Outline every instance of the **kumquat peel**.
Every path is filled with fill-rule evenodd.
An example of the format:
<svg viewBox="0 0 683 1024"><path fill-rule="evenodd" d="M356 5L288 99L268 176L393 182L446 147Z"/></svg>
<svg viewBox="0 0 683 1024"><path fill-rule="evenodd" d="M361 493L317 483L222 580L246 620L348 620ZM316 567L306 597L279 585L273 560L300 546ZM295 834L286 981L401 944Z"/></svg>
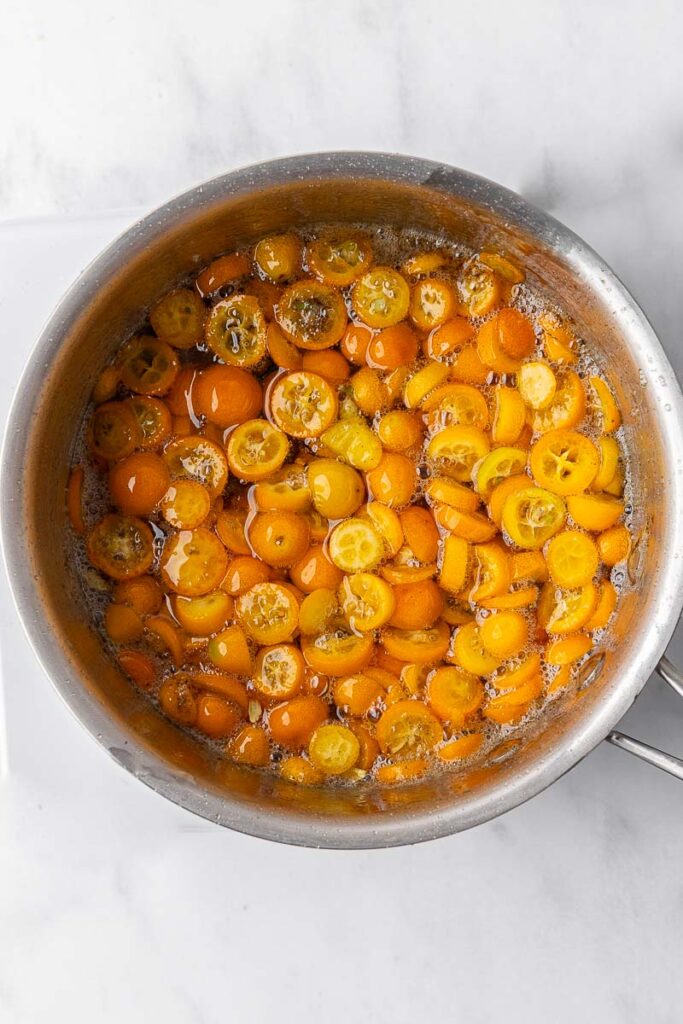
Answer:
<svg viewBox="0 0 683 1024"><path fill-rule="evenodd" d="M389 244L381 230L327 226L312 234L274 234L243 250L224 253L158 301L96 381L81 445L70 469L65 505L102 636L119 666L167 718L220 756L253 771L271 772L298 786L408 785L431 772L452 772L481 757L577 684L582 665L609 637L631 551L628 456L617 397L568 319L526 284L524 270L503 254L419 245L411 232Z"/></svg>

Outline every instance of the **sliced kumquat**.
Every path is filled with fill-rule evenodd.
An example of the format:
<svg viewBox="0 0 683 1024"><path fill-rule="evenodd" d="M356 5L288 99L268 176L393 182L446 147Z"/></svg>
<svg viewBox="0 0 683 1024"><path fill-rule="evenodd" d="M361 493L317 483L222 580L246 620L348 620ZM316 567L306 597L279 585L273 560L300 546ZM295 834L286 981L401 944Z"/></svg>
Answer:
<svg viewBox="0 0 683 1024"><path fill-rule="evenodd" d="M547 664L554 666L564 666L569 665L581 658L592 649L592 639L584 634L575 634L551 640L545 648L544 659Z"/></svg>
<svg viewBox="0 0 683 1024"><path fill-rule="evenodd" d="M336 681L333 688L333 697L335 704L343 713L362 718L380 699L385 691L381 684L366 674L359 673L341 678Z"/></svg>
<svg viewBox="0 0 683 1024"><path fill-rule="evenodd" d="M208 517L211 507L211 497L206 487L197 480L182 479L176 481L169 486L159 503L162 516L169 524L177 529L193 529L203 523Z"/></svg>
<svg viewBox="0 0 683 1024"><path fill-rule="evenodd" d="M525 657L520 664L501 673L493 680L494 687L499 691L515 690L519 691L538 675L541 669L541 655L537 652L533 652ZM521 695L521 700L526 701L530 697Z"/></svg>
<svg viewBox="0 0 683 1024"><path fill-rule="evenodd" d="M381 462L383 454L381 442L366 423L360 420L350 419L339 421L324 431L321 438L322 443L332 454L336 455L353 468L368 472L377 468Z"/></svg>
<svg viewBox="0 0 683 1024"><path fill-rule="evenodd" d="M195 286L200 296L205 297L212 295L227 285L248 275L250 271L250 262L248 257L241 253L229 253L214 260L196 277Z"/></svg>
<svg viewBox="0 0 683 1024"><path fill-rule="evenodd" d="M500 530L503 526L503 509L508 496L529 488L531 484L530 478L526 474L522 473L510 476L504 479L495 486L488 497L488 510L490 517Z"/></svg>
<svg viewBox="0 0 683 1024"><path fill-rule="evenodd" d="M424 425L419 414L403 410L394 410L383 415L379 421L377 428L378 437L386 450L402 452L413 448L421 442L424 429Z"/></svg>
<svg viewBox="0 0 683 1024"><path fill-rule="evenodd" d="M460 482L469 481L475 464L489 453L490 445L487 435L480 429L463 425L455 425L445 428L433 436L428 445L426 454L429 461L438 467L441 472Z"/></svg>
<svg viewBox="0 0 683 1024"><path fill-rule="evenodd" d="M228 463L224 451L214 442L197 434L175 440L166 446L163 456L172 480L183 479L195 480L204 485L211 497L215 497L223 491L228 479Z"/></svg>
<svg viewBox="0 0 683 1024"><path fill-rule="evenodd" d="M226 573L228 562L226 550L217 536L206 528L201 526L191 530L181 530L167 539L160 562L161 574L167 586L177 593L186 596L193 597L202 596L219 587Z"/></svg>
<svg viewBox="0 0 683 1024"><path fill-rule="evenodd" d="M454 535L450 535L444 538L442 549L439 577L439 584L445 590L453 594L459 594L464 587L470 574L471 556L469 543L466 539Z"/></svg>
<svg viewBox="0 0 683 1024"><path fill-rule="evenodd" d="M284 758L279 764L279 771L281 776L288 781L298 785L311 787L320 785L324 781L325 776L307 760L303 757L299 756Z"/></svg>
<svg viewBox="0 0 683 1024"><path fill-rule="evenodd" d="M487 499L496 487L509 477L519 475L524 471L527 461L527 452L519 448L502 446L494 449L473 467L472 474L476 489L483 498Z"/></svg>
<svg viewBox="0 0 683 1024"><path fill-rule="evenodd" d="M351 305L357 317L372 328L384 328L398 323L407 316L410 300L410 288L400 273L390 267L377 266L364 272L354 285L351 297Z"/></svg>
<svg viewBox="0 0 683 1024"><path fill-rule="evenodd" d="M298 625L299 607L295 596L285 585L272 582L258 583L244 594L239 597L236 603L236 609L238 620L247 634L259 644L269 645L290 641Z"/></svg>
<svg viewBox="0 0 683 1024"><path fill-rule="evenodd" d="M475 338L475 329L466 317L456 316L441 323L431 330L427 341L426 354L429 358L438 360L451 355L460 350Z"/></svg>
<svg viewBox="0 0 683 1024"><path fill-rule="evenodd" d="M601 580L599 587L599 594L597 604L593 614L585 625L585 629L590 632L605 628L608 624L616 608L618 599L617 591L611 581L607 580Z"/></svg>
<svg viewBox="0 0 683 1024"><path fill-rule="evenodd" d="M174 348L183 349L191 348L202 341L207 311L204 304L195 292L186 288L180 288L166 294L152 309L149 315L151 325L156 335Z"/></svg>
<svg viewBox="0 0 683 1024"><path fill-rule="evenodd" d="M549 634L563 634L572 633L582 629L586 626L596 609L598 600L598 592L593 582L589 582L579 588L570 590L562 590L555 593L555 604L546 628Z"/></svg>
<svg viewBox="0 0 683 1024"><path fill-rule="evenodd" d="M97 405L109 401L115 396L120 380L120 372L118 366L108 366L103 369L97 379L92 392L92 401Z"/></svg>
<svg viewBox="0 0 683 1024"><path fill-rule="evenodd" d="M538 485L563 496L582 493L593 482L600 465L600 453L591 440L577 431L565 430L554 430L546 433L532 446L530 457L530 466L532 474Z"/></svg>
<svg viewBox="0 0 683 1024"><path fill-rule="evenodd" d="M485 648L481 637L480 628L474 621L463 626L456 632L453 648L453 655L451 660L465 672L478 676L486 676L496 670L500 664L500 660Z"/></svg>
<svg viewBox="0 0 683 1024"><path fill-rule="evenodd" d="M560 667L547 687L547 692L548 696L552 695L568 686L572 679L573 667L570 663Z"/></svg>
<svg viewBox="0 0 683 1024"><path fill-rule="evenodd" d="M566 501L569 513L578 526L591 532L602 532L613 526L624 512L624 502L618 498L605 494L578 494L570 496Z"/></svg>
<svg viewBox="0 0 683 1024"><path fill-rule="evenodd" d="M156 670L154 664L150 658L141 652L132 650L121 650L118 654L118 662L125 673L139 686L144 689L151 689L156 679Z"/></svg>
<svg viewBox="0 0 683 1024"><path fill-rule="evenodd" d="M303 356L301 350L287 338L281 328L275 322L271 322L267 325L266 344L269 356L276 365L282 369L296 371L303 369Z"/></svg>
<svg viewBox="0 0 683 1024"><path fill-rule="evenodd" d="M264 237L256 246L254 252L254 262L262 275L275 283L281 283L292 278L299 268L301 262L302 248L299 238L293 233L284 233Z"/></svg>
<svg viewBox="0 0 683 1024"><path fill-rule="evenodd" d="M385 553L388 557L396 556L404 544L404 535L400 517L393 509L379 501L370 501L359 512L360 517L369 519L383 542Z"/></svg>
<svg viewBox="0 0 683 1024"><path fill-rule="evenodd" d="M385 452L377 465L366 473L366 478L368 489L373 500L381 502L393 508L399 508L410 503L415 491L417 482L416 468L414 462L403 454L392 452Z"/></svg>
<svg viewBox="0 0 683 1024"><path fill-rule="evenodd" d="M445 281L439 278L431 277L421 278L413 287L410 295L409 315L413 322L420 330L429 331L445 323L456 311L458 300L454 289Z"/></svg>
<svg viewBox="0 0 683 1024"><path fill-rule="evenodd" d="M407 408L414 409L419 408L432 392L448 380L450 373L449 367L444 364L431 362L414 373L406 382L403 394L404 402Z"/></svg>
<svg viewBox="0 0 683 1024"><path fill-rule="evenodd" d="M342 464L332 459L316 459L309 464L307 470L307 484L314 507L320 514L329 519L342 519L352 515L357 511L363 501L365 490L361 476L350 466Z"/></svg>
<svg viewBox="0 0 683 1024"><path fill-rule="evenodd" d="M330 559L341 571L349 573L367 571L378 565L386 555L381 537L371 522L359 517L352 517L340 523L331 533L328 547Z"/></svg>
<svg viewBox="0 0 683 1024"><path fill-rule="evenodd" d="M566 507L562 498L548 490L538 487L528 487L511 493L506 499L503 507L502 520L505 531L519 547L532 550L542 547L545 542L563 527L566 517Z"/></svg>
<svg viewBox="0 0 683 1024"><path fill-rule="evenodd" d="M399 367L412 364L417 356L418 348L418 337L407 323L403 322L393 326L385 328L374 335L369 345L366 358L369 365L374 368L384 371L394 370Z"/></svg>
<svg viewBox="0 0 683 1024"><path fill-rule="evenodd" d="M532 354L536 345L536 341L533 326L526 316L513 307L503 307L497 314L496 318L498 330L498 339L501 347L506 354L513 359L525 358Z"/></svg>
<svg viewBox="0 0 683 1024"><path fill-rule="evenodd" d="M514 445L519 439L526 421L526 407L518 389L501 385L497 385L494 391L494 407L492 427L492 438L494 443L504 445Z"/></svg>
<svg viewBox="0 0 683 1024"><path fill-rule="evenodd" d="M392 586L401 585L429 580L437 574L437 566L436 561L425 565L415 564L417 561L410 549L404 546L393 561L380 567L380 573Z"/></svg>
<svg viewBox="0 0 683 1024"><path fill-rule="evenodd" d="M336 387L342 384L350 378L351 368L348 362L341 353L334 349L326 349L318 351L308 351L303 353L302 369L306 372L317 374Z"/></svg>
<svg viewBox="0 0 683 1024"><path fill-rule="evenodd" d="M282 746L292 749L300 749L307 746L311 737L317 728L325 722L328 716L328 706L321 698L314 696L299 696L275 706L270 712L268 718L268 725L273 740Z"/></svg>
<svg viewBox="0 0 683 1024"><path fill-rule="evenodd" d="M368 348L374 332L366 325L352 322L348 324L340 343L340 351L351 363L357 366L365 366Z"/></svg>
<svg viewBox="0 0 683 1024"><path fill-rule="evenodd" d="M370 663L374 653L374 645L372 636L367 634L360 636L346 632L341 628L314 636L302 637L301 646L303 655L310 668L317 672L334 677L351 675L360 672Z"/></svg>
<svg viewBox="0 0 683 1024"><path fill-rule="evenodd" d="M86 552L91 563L114 580L122 580L141 575L151 567L154 557L152 532L145 522L135 517L108 513L86 536Z"/></svg>
<svg viewBox="0 0 683 1024"><path fill-rule="evenodd" d="M508 610L499 612L484 619L479 628L481 641L488 652L497 658L504 659L516 656L522 651L528 641L528 628L526 619L519 611Z"/></svg>
<svg viewBox="0 0 683 1024"><path fill-rule="evenodd" d="M310 508L312 497L307 480L305 467L296 463L284 465L281 469L276 471L269 479L257 482L253 489L253 497L257 507L262 511L277 511L300 512Z"/></svg>
<svg viewBox="0 0 683 1024"><path fill-rule="evenodd" d="M484 429L489 425L489 411L487 402L482 393L470 384L448 383L435 388L424 400L421 407L424 411L430 413L429 423L431 431L458 424Z"/></svg>
<svg viewBox="0 0 683 1024"><path fill-rule="evenodd" d="M512 357L502 348L499 315L485 322L478 330L476 343L478 355L484 364L497 373L506 374L514 374L518 372L521 364L519 357Z"/></svg>
<svg viewBox="0 0 683 1024"><path fill-rule="evenodd" d="M315 373L304 371L296 371L280 376L269 390L268 399L270 414L278 427L290 436L297 438L316 437L329 427L337 416L338 406L336 393L326 379Z"/></svg>
<svg viewBox="0 0 683 1024"><path fill-rule="evenodd" d="M115 461L125 458L135 450L141 438L138 423L129 405L124 402L107 402L96 409L91 420L89 432L90 447L95 455L108 461Z"/></svg>
<svg viewBox="0 0 683 1024"><path fill-rule="evenodd" d="M482 264L475 258L467 262L458 282L459 299L470 317L484 317L500 303L502 296L500 279L491 268Z"/></svg>
<svg viewBox="0 0 683 1024"><path fill-rule="evenodd" d="M431 752L443 738L443 729L438 717L423 703L416 700L403 700L394 704L385 711L377 723L376 734L382 752L390 756L409 757Z"/></svg>
<svg viewBox="0 0 683 1024"><path fill-rule="evenodd" d="M312 763L327 776L338 776L354 767L360 754L360 745L357 737L352 730L342 724L323 724L316 729L309 741L308 752Z"/></svg>
<svg viewBox="0 0 683 1024"><path fill-rule="evenodd" d="M476 512L472 513L466 513L449 506L437 506L434 510L435 519L440 526L456 536L475 543L483 543L493 538L497 532L495 525L484 515Z"/></svg>
<svg viewBox="0 0 683 1024"><path fill-rule="evenodd" d="M260 649L255 663L252 681L255 691L259 698L268 703L288 700L298 693L304 680L305 664L303 657L298 647L292 644L278 644Z"/></svg>
<svg viewBox="0 0 683 1024"><path fill-rule="evenodd" d="M142 637L144 629L143 621L140 615L130 606L112 603L107 606L104 616L104 627L107 634L112 641L118 644L135 642Z"/></svg>
<svg viewBox="0 0 683 1024"><path fill-rule="evenodd" d="M255 767L263 767L268 764L270 757L269 743L266 733L261 727L247 723L232 737L227 747L227 754L235 763Z"/></svg>
<svg viewBox="0 0 683 1024"><path fill-rule="evenodd" d="M276 314L278 323L288 338L301 348L308 350L318 350L328 348L340 341L347 326L347 313L341 293L335 288L322 283L310 280L303 280L294 283L285 289L277 305Z"/></svg>
<svg viewBox="0 0 683 1024"><path fill-rule="evenodd" d="M557 380L553 371L548 364L540 361L534 361L523 364L518 375L518 389L526 405L536 411L547 408L552 402L557 388Z"/></svg>
<svg viewBox="0 0 683 1024"><path fill-rule="evenodd" d="M599 438L597 445L600 456L600 462L597 474L590 485L592 490L601 491L608 487L614 478L619 464L619 447L617 442L613 437L605 436Z"/></svg>
<svg viewBox="0 0 683 1024"><path fill-rule="evenodd" d="M232 597L220 589L199 597L187 597L176 595L173 604L174 613L183 629L192 636L208 636L219 631L227 625L233 614L234 605Z"/></svg>
<svg viewBox="0 0 683 1024"><path fill-rule="evenodd" d="M484 736L480 733L468 733L448 742L438 749L437 754L438 758L446 763L450 763L464 759L471 756L478 751L482 744Z"/></svg>
<svg viewBox="0 0 683 1024"><path fill-rule="evenodd" d="M428 629L404 630L393 628L386 629L382 635L382 643L387 653L402 661L420 664L437 662L445 656L450 643L450 631L446 623L438 622Z"/></svg>
<svg viewBox="0 0 683 1024"><path fill-rule="evenodd" d="M216 532L226 549L233 554L251 556L252 552L246 537L246 525L247 513L242 511L222 510L217 514L215 525Z"/></svg>
<svg viewBox="0 0 683 1024"><path fill-rule="evenodd" d="M439 718L449 723L452 728L461 728L469 716L478 710L484 700L484 688L478 676L468 674L453 666L440 667L430 674L427 685L427 700L429 705Z"/></svg>
<svg viewBox="0 0 683 1024"><path fill-rule="evenodd" d="M420 506L412 505L400 513L400 521L405 541L420 562L430 562L436 559L438 549L439 535L432 516L429 510Z"/></svg>
<svg viewBox="0 0 683 1024"><path fill-rule="evenodd" d="M249 675L252 668L252 657L244 630L239 626L233 625L228 627L210 640L207 651L210 661L219 668L227 672L232 672L238 675Z"/></svg>
<svg viewBox="0 0 683 1024"><path fill-rule="evenodd" d="M328 284L344 287L353 283L369 266L372 258L372 248L368 238L358 233L329 235L314 240L307 245L305 258L309 269L318 279Z"/></svg>
<svg viewBox="0 0 683 1024"><path fill-rule="evenodd" d="M526 706L540 696L543 690L543 679L538 671L534 674L529 675L512 689L507 689L490 699L484 712L485 716L490 717L487 712L493 709L497 711L507 708ZM496 683L504 677L499 677Z"/></svg>
<svg viewBox="0 0 683 1024"><path fill-rule="evenodd" d="M145 621L145 628L156 637L160 644L169 654L175 666L180 666L184 660L184 651L180 631L165 615L149 616Z"/></svg>
<svg viewBox="0 0 683 1024"><path fill-rule="evenodd" d="M350 387L352 396L358 408L365 415L371 417L388 405L389 399L388 391L385 383L377 370L370 367L363 367L350 378Z"/></svg>
<svg viewBox="0 0 683 1024"><path fill-rule="evenodd" d="M339 592L340 605L352 631L365 633L374 631L389 622L396 607L396 600L391 586L382 578L368 572L359 572L344 577Z"/></svg>
<svg viewBox="0 0 683 1024"><path fill-rule="evenodd" d="M557 388L554 398L547 408L538 411L533 415L532 425L535 432L544 433L551 430L570 429L578 425L586 414L586 393L580 377L573 370L565 370L557 379Z"/></svg>
<svg viewBox="0 0 683 1024"><path fill-rule="evenodd" d="M425 488L426 497L436 504L444 504L457 509L462 512L471 513L476 511L479 507L481 499L469 486L460 483L447 477L438 477L430 479Z"/></svg>
<svg viewBox="0 0 683 1024"><path fill-rule="evenodd" d="M310 530L307 520L298 513L285 511L258 512L250 523L248 529L248 540L255 554L267 564L276 567L293 565L309 550Z"/></svg>
<svg viewBox="0 0 683 1024"><path fill-rule="evenodd" d="M197 724L198 711L196 698L192 687L190 678L183 672L166 678L161 685L158 695L161 709L172 720L184 725L193 726Z"/></svg>
<svg viewBox="0 0 683 1024"><path fill-rule="evenodd" d="M286 434L263 419L252 419L238 426L230 435L227 452L229 467L238 478L251 482L260 481L281 468L288 453L289 443Z"/></svg>
<svg viewBox="0 0 683 1024"><path fill-rule="evenodd" d="M550 361L568 364L572 364L577 361L578 355L575 349L575 337L570 328L560 320L556 314L549 312L545 312L539 316L538 321L542 331L543 346L547 357Z"/></svg>
<svg viewBox="0 0 683 1024"><path fill-rule="evenodd" d="M501 543L494 541L474 545L474 573L473 586L469 596L471 602L478 602L485 599L501 595L508 590L512 581L510 555Z"/></svg>
<svg viewBox="0 0 683 1024"><path fill-rule="evenodd" d="M488 267L507 281L513 284L517 284L522 283L525 279L525 273L514 261L495 252L489 251L483 251L478 254L478 262Z"/></svg>
<svg viewBox="0 0 683 1024"><path fill-rule="evenodd" d="M600 416L601 428L604 434L610 434L619 428L622 423L622 416L611 390L603 379L593 375L589 381L595 395Z"/></svg>
<svg viewBox="0 0 683 1024"><path fill-rule="evenodd" d="M429 762L422 758L411 758L395 764L383 764L378 767L375 774L376 781L381 785L397 785L413 781L420 778L426 774L429 768Z"/></svg>
<svg viewBox="0 0 683 1024"><path fill-rule="evenodd" d="M491 376L491 370L481 359L475 345L466 345L456 355L450 368L450 376L452 380L471 385L485 385Z"/></svg>
<svg viewBox="0 0 683 1024"><path fill-rule="evenodd" d="M138 444L140 448L153 450L158 448L169 439L172 427L172 419L168 406L164 401L148 396L139 395L128 398L125 403L131 410L137 422L139 430L139 437Z"/></svg>
<svg viewBox="0 0 683 1024"><path fill-rule="evenodd" d="M211 422L224 429L246 421L258 416L263 404L262 388L253 375L236 366L213 365L198 373L192 388L192 399L194 411L197 415L204 416Z"/></svg>
<svg viewBox="0 0 683 1024"><path fill-rule="evenodd" d="M511 566L512 582L516 583L521 581L544 582L548 579L548 569L546 560L541 552L537 551L524 551L512 554L511 559Z"/></svg>
<svg viewBox="0 0 683 1024"><path fill-rule="evenodd" d="M478 603L482 609L493 610L503 610L525 608L536 604L539 594L538 587L534 586L527 586L491 598L481 599Z"/></svg>
<svg viewBox="0 0 683 1024"><path fill-rule="evenodd" d="M546 562L551 579L558 586L570 589L585 586L596 574L600 558L595 542L584 533L574 530L564 530L550 541L546 553Z"/></svg>
<svg viewBox="0 0 683 1024"><path fill-rule="evenodd" d="M429 579L408 583L394 585L393 592L395 606L389 621L392 626L405 630L425 629L432 627L444 610L444 597L439 587L433 580Z"/></svg>
<svg viewBox="0 0 683 1024"><path fill-rule="evenodd" d="M241 711L235 704L216 695L208 693L204 693L199 696L197 703L197 717L196 726L204 733L214 739L230 737L236 730L242 719Z"/></svg>
<svg viewBox="0 0 683 1024"><path fill-rule="evenodd" d="M162 395L172 387L179 370L179 362L174 350L163 340L144 335L139 335L129 340L120 351L118 359L122 383L133 392L145 395Z"/></svg>
<svg viewBox="0 0 683 1024"><path fill-rule="evenodd" d="M622 525L609 528L597 536L597 547L601 561L609 568L625 560L629 555L631 548L631 538L628 529Z"/></svg>
<svg viewBox="0 0 683 1024"><path fill-rule="evenodd" d="M114 599L117 603L129 605L141 616L156 614L161 608L163 597L161 588L155 577L144 575L119 581L114 588Z"/></svg>
<svg viewBox="0 0 683 1024"><path fill-rule="evenodd" d="M340 585L342 578L342 572L331 560L324 546L315 543L307 551L290 569L290 577L295 585L306 594L310 594L321 588L327 588L334 591Z"/></svg>

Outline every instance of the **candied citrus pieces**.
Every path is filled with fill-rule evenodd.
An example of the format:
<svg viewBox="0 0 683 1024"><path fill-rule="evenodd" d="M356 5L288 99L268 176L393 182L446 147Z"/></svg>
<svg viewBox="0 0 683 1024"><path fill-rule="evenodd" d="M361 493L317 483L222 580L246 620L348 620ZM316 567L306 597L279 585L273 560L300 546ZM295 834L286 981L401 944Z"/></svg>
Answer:
<svg viewBox="0 0 683 1024"><path fill-rule="evenodd" d="M167 717L242 771L267 768L290 786L401 786L499 747L501 729L512 730L579 677L579 666L594 653L618 606L622 564L631 552L631 519L639 510L626 487L629 464L617 401L607 378L586 369L582 344L561 314L543 307L516 261L492 250L464 257L446 244L410 249L410 236L400 238L400 265L390 265L384 232L336 225L311 234L281 230L207 264L191 282L166 292L96 380L85 438L89 459L80 454L67 484L66 513L91 562L84 581L107 597L100 624L120 667ZM113 510L91 522L99 476ZM384 792L387 802L402 802L403 794Z"/></svg>

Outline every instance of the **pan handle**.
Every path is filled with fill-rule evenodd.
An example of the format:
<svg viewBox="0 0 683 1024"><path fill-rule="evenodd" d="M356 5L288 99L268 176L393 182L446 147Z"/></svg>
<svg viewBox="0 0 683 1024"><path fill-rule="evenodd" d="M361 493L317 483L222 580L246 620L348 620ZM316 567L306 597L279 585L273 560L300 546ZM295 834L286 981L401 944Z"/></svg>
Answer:
<svg viewBox="0 0 683 1024"><path fill-rule="evenodd" d="M608 741L626 751L680 779L683 780L683 760L617 731L613 731L607 737ZM656 667L657 672L663 680L667 682L678 695L683 697L683 673L664 655Z"/></svg>

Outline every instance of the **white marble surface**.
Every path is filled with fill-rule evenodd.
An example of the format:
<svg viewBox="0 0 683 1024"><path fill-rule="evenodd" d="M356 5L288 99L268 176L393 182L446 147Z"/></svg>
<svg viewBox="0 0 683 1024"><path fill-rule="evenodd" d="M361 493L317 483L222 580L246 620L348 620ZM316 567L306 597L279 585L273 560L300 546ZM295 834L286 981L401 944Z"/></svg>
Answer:
<svg viewBox="0 0 683 1024"><path fill-rule="evenodd" d="M4 1022L184 1022L357 1021L398 1024L440 1017L468 1024L598 1021L602 1024L673 1024L681 1019L683 988L679 952L683 923L683 785L604 745L543 795L494 824L419 848L348 854L280 848L207 825L162 800L119 770L75 724L37 667L21 634L2 579L0 599L2 686L0 752L0 1019ZM673 3L452 2L230 3L119 0L117 4L5 0L0 37L0 305L3 359L2 410L33 338L65 286L133 214L206 177L239 164L293 152L335 148L384 148L444 159L492 177L545 205L597 247L640 298L679 371L683 237L680 41L683 19ZM654 679L626 718L625 730L682 753L683 705ZM683 660L683 631L672 643L672 654Z"/></svg>

